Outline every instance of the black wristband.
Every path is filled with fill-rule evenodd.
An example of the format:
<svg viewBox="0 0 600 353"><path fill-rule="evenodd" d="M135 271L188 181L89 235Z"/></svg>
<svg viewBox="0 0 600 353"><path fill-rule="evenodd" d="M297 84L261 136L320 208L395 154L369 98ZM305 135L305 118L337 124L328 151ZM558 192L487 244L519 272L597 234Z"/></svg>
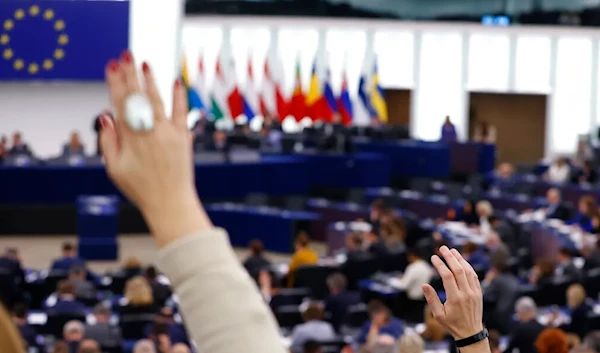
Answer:
<svg viewBox="0 0 600 353"><path fill-rule="evenodd" d="M465 347L479 342L489 337L489 333L487 329L484 328L483 330L476 334L472 336L463 339L457 340L455 342L456 347L459 348Z"/></svg>

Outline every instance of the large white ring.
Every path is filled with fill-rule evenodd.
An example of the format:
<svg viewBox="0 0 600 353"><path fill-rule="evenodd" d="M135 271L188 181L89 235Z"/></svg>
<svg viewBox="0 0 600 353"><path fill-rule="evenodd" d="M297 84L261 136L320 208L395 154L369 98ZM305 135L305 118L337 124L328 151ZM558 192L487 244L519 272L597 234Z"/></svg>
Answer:
<svg viewBox="0 0 600 353"><path fill-rule="evenodd" d="M154 124L154 116L151 104L145 95L139 93L135 93L128 96L125 103L125 119L132 130L137 131L148 131L152 129Z"/></svg>

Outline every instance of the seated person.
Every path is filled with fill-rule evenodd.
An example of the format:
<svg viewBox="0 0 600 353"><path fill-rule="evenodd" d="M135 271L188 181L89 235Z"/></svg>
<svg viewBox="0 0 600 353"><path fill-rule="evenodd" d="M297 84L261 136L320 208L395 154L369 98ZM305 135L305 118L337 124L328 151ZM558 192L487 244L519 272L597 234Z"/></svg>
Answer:
<svg viewBox="0 0 600 353"><path fill-rule="evenodd" d="M598 209L596 201L594 197L590 195L585 195L580 198L578 205L578 212L576 216L567 223L578 227L582 230L586 232L590 232L593 230L592 217L598 213Z"/></svg>
<svg viewBox="0 0 600 353"><path fill-rule="evenodd" d="M263 123L263 125L259 133L260 139L260 148L269 150L274 151L280 151L282 147L281 142L282 137L282 133L278 130L272 130Z"/></svg>
<svg viewBox="0 0 600 353"><path fill-rule="evenodd" d="M483 251L478 248L478 246L471 242L467 242L461 249L461 253L463 256L471 265L476 271L480 270L485 271L489 270L490 266L490 260Z"/></svg>
<svg viewBox="0 0 600 353"><path fill-rule="evenodd" d="M79 314L85 313L87 307L82 303L76 300L75 289L73 283L68 280L63 280L58 283L57 287L56 296L56 302L52 304L52 301L48 300L46 305L48 310L56 313L60 313Z"/></svg>
<svg viewBox="0 0 600 353"><path fill-rule="evenodd" d="M594 160L594 152L589 141L581 140L578 141L577 150L575 155L572 161L576 166L584 166L586 162L590 162Z"/></svg>
<svg viewBox="0 0 600 353"><path fill-rule="evenodd" d="M4 160L8 155L9 151L7 143L7 139L6 136L2 136L0 139L0 163L4 161Z"/></svg>
<svg viewBox="0 0 600 353"><path fill-rule="evenodd" d="M362 327L356 341L362 349L370 350L375 347L382 345L383 346L389 346L394 344L404 332L404 328L400 320L391 316L391 311L383 303L377 300L372 300L368 305L368 310L370 318Z"/></svg>
<svg viewBox="0 0 600 353"><path fill-rule="evenodd" d="M394 216L380 226L380 241L382 241L386 249L386 253L390 253L392 254L404 251L405 247L404 242L406 238L406 227L403 219L400 217L394 215Z"/></svg>
<svg viewBox="0 0 600 353"><path fill-rule="evenodd" d="M477 228L481 234L485 237L492 231L493 213L494 213L493 207L489 201L485 200L480 200L476 205L475 212L479 220Z"/></svg>
<svg viewBox="0 0 600 353"><path fill-rule="evenodd" d="M487 317L486 322L488 329L495 329L504 334L510 333L513 322L512 316L514 305L520 291L518 279L510 271L506 264L492 262L492 268L489 270L481 284L484 300L494 305L484 317Z"/></svg>
<svg viewBox="0 0 600 353"><path fill-rule="evenodd" d="M430 308L427 304L424 309L424 320L425 330L421 333L421 337L427 341L440 342L444 341L447 337L448 333L440 323L434 318Z"/></svg>
<svg viewBox="0 0 600 353"><path fill-rule="evenodd" d="M264 269L268 269L271 264L269 260L265 258L264 253L264 249L262 241L255 239L250 242L249 248L250 250L250 255L246 259L243 264L246 269L252 276L256 276L260 271Z"/></svg>
<svg viewBox="0 0 600 353"><path fill-rule="evenodd" d="M567 221L569 219L570 215L569 209L562 203L562 199L560 190L556 188L550 188L546 194L546 199L548 203L547 207L543 208L547 219L559 219L563 221Z"/></svg>
<svg viewBox="0 0 600 353"><path fill-rule="evenodd" d="M323 353L323 350L321 346L318 342L314 341L311 340L306 342L303 347L303 353Z"/></svg>
<svg viewBox="0 0 600 353"><path fill-rule="evenodd" d="M581 271L575 265L573 260L572 249L562 247L559 251L557 255L557 262L555 272L555 274L560 275L568 276L576 280L580 279L582 275Z"/></svg>
<svg viewBox="0 0 600 353"><path fill-rule="evenodd" d="M598 268L600 268L600 240L597 240L595 244L589 244L584 246L581 251L583 256L585 260L584 269L587 270Z"/></svg>
<svg viewBox="0 0 600 353"><path fill-rule="evenodd" d="M327 287L328 285L330 295L325 300L325 311L331 315L328 320L332 325L338 331L344 320L349 307L361 303L361 298L359 292L347 290L347 279L342 273L333 273L327 277Z"/></svg>
<svg viewBox="0 0 600 353"><path fill-rule="evenodd" d="M129 314L155 314L158 308L155 303L153 298L152 289L144 277L139 276L132 278L126 282L124 294L124 300L119 309L121 316Z"/></svg>
<svg viewBox="0 0 600 353"><path fill-rule="evenodd" d="M456 221L464 222L466 224L470 226L473 225L479 225L479 218L475 212L475 203L471 200L466 200L462 208L462 212L457 213Z"/></svg>
<svg viewBox="0 0 600 353"><path fill-rule="evenodd" d="M84 324L81 321L71 320L64 325L63 330L63 340L67 345L69 353L78 353L79 351L80 343L82 342L85 332Z"/></svg>
<svg viewBox="0 0 600 353"><path fill-rule="evenodd" d="M224 131L216 130L213 134L212 141L205 145L205 150L210 151L216 151L226 153L228 153L230 149L230 146L227 140L227 136Z"/></svg>
<svg viewBox="0 0 600 353"><path fill-rule="evenodd" d="M295 271L299 268L303 266L316 264L318 261L318 254L310 248L310 239L306 232L300 232L296 238L294 243L295 251L293 255L289 264L288 283L288 287L293 287L295 275Z"/></svg>
<svg viewBox="0 0 600 353"><path fill-rule="evenodd" d="M399 289L404 290L406 295L409 300L422 301L424 300L424 296L422 288L422 284L428 284L433 276L434 272L432 267L428 262L424 260L418 249L413 248L408 251L407 257L408 264L397 285Z"/></svg>
<svg viewBox="0 0 600 353"><path fill-rule="evenodd" d="M85 155L84 147L81 141L79 134L76 132L72 132L69 142L63 146L63 156L81 155Z"/></svg>
<svg viewBox="0 0 600 353"><path fill-rule="evenodd" d="M380 224L381 222L381 218L385 210L383 200L379 199L375 199L371 204L370 208L370 212L368 222L372 225L372 229L374 233L378 234Z"/></svg>
<svg viewBox="0 0 600 353"><path fill-rule="evenodd" d="M120 346L122 342L121 331L119 326L110 324L111 312L107 307L101 304L99 304L94 307L93 314L96 322L92 325L88 324L85 327L85 338L94 340L99 343L103 347L115 347Z"/></svg>
<svg viewBox="0 0 600 353"><path fill-rule="evenodd" d="M553 164L549 168L545 175L545 179L550 182L560 184L567 182L569 180L571 171L570 167L565 158L557 158Z"/></svg>
<svg viewBox="0 0 600 353"><path fill-rule="evenodd" d="M21 155L22 156L33 157L33 154L31 150L27 144L22 140L22 136L20 132L15 132L13 135L12 146L9 151L8 154L11 156L17 156Z"/></svg>
<svg viewBox="0 0 600 353"><path fill-rule="evenodd" d="M345 236L345 244L346 246L345 251L347 260L351 261L364 259L370 256L368 252L364 250L364 239L362 233L358 232L353 232Z"/></svg>
<svg viewBox="0 0 600 353"><path fill-rule="evenodd" d="M151 337L152 333L157 325L162 327L166 327L165 333L169 335L169 339L173 344L182 343L187 344L189 340L183 326L175 322L173 313L173 309L169 307L163 307L159 312L156 317L155 323L149 325L145 328L145 332L147 337Z"/></svg>
<svg viewBox="0 0 600 353"><path fill-rule="evenodd" d="M585 161L580 171L575 174L572 181L577 184L594 184L598 182L598 174L593 166L591 161Z"/></svg>
<svg viewBox="0 0 600 353"><path fill-rule="evenodd" d="M51 265L51 269L56 270L62 270L66 272L75 266L85 266L84 261L77 256L77 252L76 247L71 243L67 242L62 245L62 257L55 260Z"/></svg>
<svg viewBox="0 0 600 353"><path fill-rule="evenodd" d="M149 266L146 270L145 275L147 282L150 286L152 290L152 296L156 305L156 306L160 307L164 306L167 300L172 296L172 292L171 288L167 285L162 283L158 280L158 274L156 268L153 266Z"/></svg>
<svg viewBox="0 0 600 353"><path fill-rule="evenodd" d="M78 353L102 353L101 348L99 343L92 339L85 339L80 342L79 347Z"/></svg>
<svg viewBox="0 0 600 353"><path fill-rule="evenodd" d="M589 328L589 323L588 314L594 311L592 307L586 299L587 296L584 287L580 284L573 284L568 287L566 294L567 304L570 311L570 324L562 325L561 327L565 332L574 334L580 337L584 337Z"/></svg>
<svg viewBox="0 0 600 353"><path fill-rule="evenodd" d="M534 344L538 336L546 328L537 321L537 306L531 297L520 297L515 304L515 311L518 319L512 332L509 345L505 352L506 353L512 353L515 348L521 353L537 353Z"/></svg>
<svg viewBox="0 0 600 353"><path fill-rule="evenodd" d="M551 283L555 273L555 264L553 260L549 259L539 259L536 263L532 269L530 274L529 281L532 284L536 284L539 286L543 286L547 284Z"/></svg>
<svg viewBox="0 0 600 353"><path fill-rule="evenodd" d="M12 313L12 320L15 325L19 330L22 337L29 347L33 347L37 346L37 341L36 339L37 333L33 326L29 325L27 322L27 309L25 305L21 303L14 306Z"/></svg>
<svg viewBox="0 0 600 353"><path fill-rule="evenodd" d="M508 163L501 163L498 167L494 174L492 182L492 189L509 192L512 191L515 185L514 168L512 164Z"/></svg>
<svg viewBox="0 0 600 353"><path fill-rule="evenodd" d="M5 253L0 259L0 271L5 274L9 274L12 278L12 282L11 284L15 290L19 290L24 283L24 272L21 266L18 250L17 248L7 248ZM4 283L1 285L8 285L8 283ZM2 296L0 293L0 299Z"/></svg>
<svg viewBox="0 0 600 353"><path fill-rule="evenodd" d="M68 277L69 280L73 285L75 287L76 297L81 298L96 298L96 290L95 286L92 282L87 280L87 272L83 266L75 265L69 270Z"/></svg>
<svg viewBox="0 0 600 353"><path fill-rule="evenodd" d="M309 304L305 311L302 314L304 322L294 327L291 336L291 345L290 350L294 353L302 353L304 344L308 341L312 340L321 342L334 340L336 338L336 334L330 323L323 321L323 309L321 304L313 302Z"/></svg>

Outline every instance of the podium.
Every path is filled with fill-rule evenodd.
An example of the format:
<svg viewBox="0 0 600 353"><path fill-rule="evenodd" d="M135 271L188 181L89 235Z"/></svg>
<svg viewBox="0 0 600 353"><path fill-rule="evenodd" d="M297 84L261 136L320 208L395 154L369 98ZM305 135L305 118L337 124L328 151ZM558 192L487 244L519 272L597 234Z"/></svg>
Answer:
<svg viewBox="0 0 600 353"><path fill-rule="evenodd" d="M87 260L118 260L118 242L117 244L118 228L119 200L117 196L112 195L108 196L96 196L84 195L77 198L77 218L78 252L80 257Z"/></svg>

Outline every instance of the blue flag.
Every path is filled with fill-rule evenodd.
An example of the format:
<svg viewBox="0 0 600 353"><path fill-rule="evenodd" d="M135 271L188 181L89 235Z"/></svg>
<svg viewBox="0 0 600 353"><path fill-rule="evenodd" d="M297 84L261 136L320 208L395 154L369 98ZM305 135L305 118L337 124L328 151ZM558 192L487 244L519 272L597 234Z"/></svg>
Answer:
<svg viewBox="0 0 600 353"><path fill-rule="evenodd" d="M13 80L17 81L28 80L62 80L95 81L104 79L104 68L110 58L118 58L121 53L128 48L129 26L129 1L39 0L0 0L0 81Z"/></svg>

